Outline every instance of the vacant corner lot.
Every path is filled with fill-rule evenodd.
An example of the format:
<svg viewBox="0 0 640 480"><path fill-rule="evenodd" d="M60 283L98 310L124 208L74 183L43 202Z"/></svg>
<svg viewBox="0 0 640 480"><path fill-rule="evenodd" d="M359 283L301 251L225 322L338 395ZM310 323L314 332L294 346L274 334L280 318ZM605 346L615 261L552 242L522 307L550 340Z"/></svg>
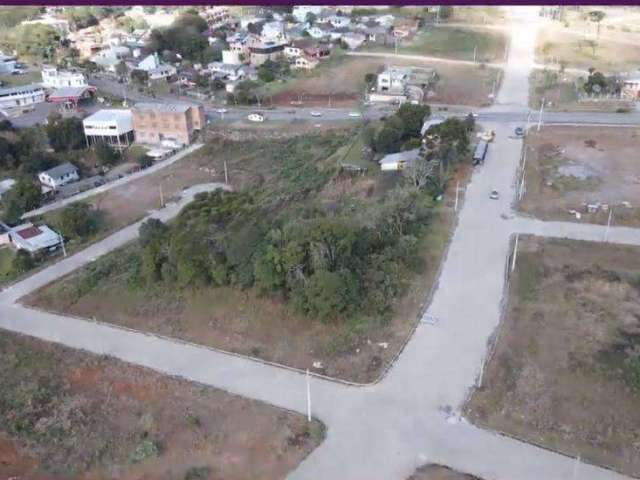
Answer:
<svg viewBox="0 0 640 480"><path fill-rule="evenodd" d="M482 27L471 27L445 26L430 26L416 34L413 38L399 41L397 53L402 54L412 54L439 57L448 59L473 61L475 52L475 60L479 62L500 62L504 60L507 38L504 33L499 30ZM374 46L366 50L377 51L395 52L395 44L390 44L383 47Z"/></svg>
<svg viewBox="0 0 640 480"><path fill-rule="evenodd" d="M624 127L584 127L554 126L543 128L539 133L532 128L526 139L525 193L520 203L520 210L543 219L570 220L603 224L608 221L609 209L613 207L612 220L613 225L640 226L640 167L637 161L637 152L640 145L640 129ZM587 210L587 204L595 209L591 214ZM580 220L576 219L576 212L580 214Z"/></svg>
<svg viewBox="0 0 640 480"><path fill-rule="evenodd" d="M317 71L290 81L271 97L272 104L287 106L294 102L300 102L304 105L328 106L331 97L331 106L356 106L361 102L365 91L365 74L370 73L377 74L390 65L401 66L434 67L438 74L439 79L432 91L425 99L425 103L445 103L474 106L480 106L488 103L489 94L497 90L499 85L494 83L498 76L499 69L480 66L461 65L394 58L386 57L342 57L341 61L333 63L327 68L320 67Z"/></svg>
<svg viewBox="0 0 640 480"><path fill-rule="evenodd" d="M418 468L414 474L410 476L407 480L482 480L475 476L461 473L444 466L430 464Z"/></svg>
<svg viewBox="0 0 640 480"><path fill-rule="evenodd" d="M521 238L516 269L510 280L508 302L498 335L494 354L486 367L482 386L475 392L466 408L466 415L475 423L583 459L591 463L609 466L635 478L640 474L640 294L640 249L633 247L531 237Z"/></svg>
<svg viewBox="0 0 640 480"><path fill-rule="evenodd" d="M2 331L0 340L0 478L60 479L72 477L78 479L118 478L123 480L149 478L195 479L204 478L244 479L257 478L268 480L283 478L323 439L323 426L317 422L308 424L305 417L189 382L165 376L109 358L97 356Z"/></svg>
<svg viewBox="0 0 640 480"><path fill-rule="evenodd" d="M42 308L96 319L144 331L149 331L268 360L358 382L369 382L376 379L399 351L418 320L435 279L454 223L454 191L447 191L442 202L435 206L431 227L419 243L420 263L403 284L402 293L393 306L392 312L384 318L358 318L323 322L300 315L281 296L260 294L257 289L224 287L181 290L159 287L151 289L129 288L126 279L127 271L116 274L94 275L90 266L31 295L26 302ZM269 155L281 155L271 139L272 152L264 142L225 142L223 155L217 155L219 146L204 147L201 153L209 168L219 173L224 158L228 160L230 176L239 189L268 185L272 187L282 180L278 159ZM398 182L395 175L368 174L353 176L340 174L333 177L316 195L316 200L322 208L331 209L346 202L376 202ZM346 144L322 162L333 169ZM308 137L305 150L321 149L318 137ZM459 182L464 185L470 172L468 167L459 170ZM127 258L127 249L110 253L110 258Z"/></svg>
<svg viewBox="0 0 640 480"><path fill-rule="evenodd" d="M537 63L542 64L557 63L563 63L566 67L580 69L585 71L592 67L607 74L616 74L622 72L636 72L640 57L640 41L632 40L618 41L616 35L606 34L603 27L599 40L594 33L586 34L579 32L567 30L557 26L543 27L538 34L535 54Z"/></svg>

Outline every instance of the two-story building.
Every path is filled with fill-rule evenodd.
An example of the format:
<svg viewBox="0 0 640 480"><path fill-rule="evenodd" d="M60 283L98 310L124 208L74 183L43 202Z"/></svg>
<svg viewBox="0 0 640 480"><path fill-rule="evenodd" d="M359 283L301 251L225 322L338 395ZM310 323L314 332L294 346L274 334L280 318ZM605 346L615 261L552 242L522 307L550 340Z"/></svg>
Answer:
<svg viewBox="0 0 640 480"><path fill-rule="evenodd" d="M191 144L197 132L203 129L206 123L203 106L198 104L178 103L170 103L142 102L134 105L132 109L133 121L136 142L147 144L160 144L165 141L169 141L183 145Z"/></svg>
<svg viewBox="0 0 640 480"><path fill-rule="evenodd" d="M79 172L77 167L70 163L67 162L50 169L39 173L38 178L42 186L46 188L47 190L52 189L54 190L69 183L79 180Z"/></svg>
<svg viewBox="0 0 640 480"><path fill-rule="evenodd" d="M54 66L48 66L46 65L42 67L42 86L55 89L65 87L83 87L88 85L84 74L80 72L63 71Z"/></svg>
<svg viewBox="0 0 640 480"><path fill-rule="evenodd" d="M119 149L125 148L134 141L134 137L132 115L131 111L126 109L103 109L91 115L83 120L83 125L87 146L103 143Z"/></svg>

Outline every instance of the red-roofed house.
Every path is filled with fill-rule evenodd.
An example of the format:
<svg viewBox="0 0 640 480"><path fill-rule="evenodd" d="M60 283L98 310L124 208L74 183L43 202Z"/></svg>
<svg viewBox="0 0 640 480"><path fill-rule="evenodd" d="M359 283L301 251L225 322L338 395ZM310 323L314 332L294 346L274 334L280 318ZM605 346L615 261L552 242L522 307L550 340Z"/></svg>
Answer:
<svg viewBox="0 0 640 480"><path fill-rule="evenodd" d="M8 236L10 241L17 249L27 251L32 254L47 250L48 251L53 251L62 243L62 236L45 225L36 226L30 223L27 223L14 228L9 231Z"/></svg>

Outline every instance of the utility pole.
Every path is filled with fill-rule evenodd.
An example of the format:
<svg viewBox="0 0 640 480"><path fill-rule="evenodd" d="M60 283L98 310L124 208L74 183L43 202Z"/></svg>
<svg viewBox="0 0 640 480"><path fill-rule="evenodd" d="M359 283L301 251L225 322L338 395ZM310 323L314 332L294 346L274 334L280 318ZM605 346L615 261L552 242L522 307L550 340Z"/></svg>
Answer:
<svg viewBox="0 0 640 480"><path fill-rule="evenodd" d="M311 422L312 418L311 417L311 401L310 382L310 378L309 369L307 369L306 372L306 382L307 404L307 418L308 422Z"/></svg>
<svg viewBox="0 0 640 480"><path fill-rule="evenodd" d="M545 100L545 99L543 96L539 113L539 118L537 127L537 131L540 131L542 122L542 117Z"/></svg>
<svg viewBox="0 0 640 480"><path fill-rule="evenodd" d="M454 211L456 211L456 213L458 208L459 190L459 180L456 185L456 191L455 198Z"/></svg>
<svg viewBox="0 0 640 480"><path fill-rule="evenodd" d="M613 208L611 207L609 211L609 214L606 228L604 237L604 241L607 242L608 242L608 240L609 232L612 220L612 218Z"/></svg>
<svg viewBox="0 0 640 480"><path fill-rule="evenodd" d="M477 53L477 46L478 45L474 46L473 63L476 63Z"/></svg>
<svg viewBox="0 0 640 480"><path fill-rule="evenodd" d="M63 256L66 257L67 257L66 247L65 246L64 238L60 233L59 236L63 252Z"/></svg>
<svg viewBox="0 0 640 480"><path fill-rule="evenodd" d="M575 480L578 478L577 475L578 469L580 462L580 455L578 455L574 463L573 474L572 476L573 480Z"/></svg>
<svg viewBox="0 0 640 480"><path fill-rule="evenodd" d="M229 184L228 183L228 174L227 163L225 159L224 161L224 167L225 185Z"/></svg>
<svg viewBox="0 0 640 480"><path fill-rule="evenodd" d="M511 270L512 273L515 269L518 247L519 234L516 234L514 248L512 259Z"/></svg>
<svg viewBox="0 0 640 480"><path fill-rule="evenodd" d="M160 207L163 208L164 206L164 202L163 189L162 182L161 180L159 185L160 203Z"/></svg>

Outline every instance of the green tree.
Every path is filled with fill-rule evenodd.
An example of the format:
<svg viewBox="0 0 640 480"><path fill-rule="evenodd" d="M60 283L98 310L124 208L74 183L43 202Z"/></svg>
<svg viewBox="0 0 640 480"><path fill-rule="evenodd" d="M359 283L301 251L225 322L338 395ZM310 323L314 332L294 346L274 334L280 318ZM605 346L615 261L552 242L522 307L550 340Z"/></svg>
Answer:
<svg viewBox="0 0 640 480"><path fill-rule="evenodd" d="M48 25L40 24L24 24L16 27L13 31L9 33L7 41L11 48L17 50L19 55L32 56L49 60L53 58L54 53L59 43L59 35L55 29Z"/></svg>
<svg viewBox="0 0 640 480"><path fill-rule="evenodd" d="M334 319L341 314L346 313L350 306L357 305L359 300L356 287L358 281L347 271L334 272L326 271L319 271L312 275L304 287L304 308L305 312L322 320L327 320Z"/></svg>
<svg viewBox="0 0 640 480"><path fill-rule="evenodd" d="M29 271L35 266L35 262L31 255L27 251L23 250L18 250L12 261L12 269L13 273L20 275Z"/></svg>
<svg viewBox="0 0 640 480"><path fill-rule="evenodd" d="M405 137L414 137L416 138L420 136L420 132L425 119L430 115L431 111L429 105L416 105L408 103L403 103L396 113L396 116L399 117L403 124L403 132Z"/></svg>
<svg viewBox="0 0 640 480"><path fill-rule="evenodd" d="M68 151L76 149L84 148L85 144L84 132L82 122L78 117L63 118L60 114L54 113L49 116L47 124L45 128L49 143L55 152Z"/></svg>
<svg viewBox="0 0 640 480"><path fill-rule="evenodd" d="M4 195L2 201L4 205L4 221L10 224L16 224L20 219L23 213L39 207L41 200L41 193L39 188L28 178L22 176L17 182L12 189Z"/></svg>
<svg viewBox="0 0 640 480"><path fill-rule="evenodd" d="M115 165L120 159L120 153L108 144L98 143L94 148L97 159L98 165L102 167L109 167Z"/></svg>
<svg viewBox="0 0 640 480"><path fill-rule="evenodd" d="M71 240L75 239L79 239L83 240L96 233L98 229L98 212L90 204L83 202L75 202L66 207L62 210L56 223L58 229L63 236Z"/></svg>

